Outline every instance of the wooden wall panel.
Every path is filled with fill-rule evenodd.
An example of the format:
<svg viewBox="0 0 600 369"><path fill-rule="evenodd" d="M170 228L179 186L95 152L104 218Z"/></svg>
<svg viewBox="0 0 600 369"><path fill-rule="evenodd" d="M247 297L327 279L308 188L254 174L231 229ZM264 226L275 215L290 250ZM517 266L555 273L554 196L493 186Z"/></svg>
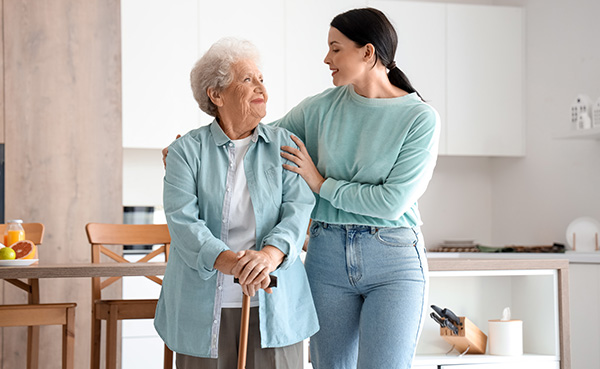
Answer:
<svg viewBox="0 0 600 369"><path fill-rule="evenodd" d="M4 90L1 86L3 86L4 67L3 54L3 1L5 0L0 0L0 139L0 143L4 143ZM4 282L0 282L0 304L4 304ZM0 353L3 346L4 328L0 328ZM0 369L2 365L0 358Z"/></svg>
<svg viewBox="0 0 600 369"><path fill-rule="evenodd" d="M38 256L42 263L90 262L90 251L84 229L86 222L122 222L122 158L120 5L118 0L58 0L48 1L26 0L4 0L4 99L6 151L6 217L46 224L46 235ZM89 368L90 336L90 281L86 279L41 280L41 302L77 302L75 368ZM40 369L60 368L61 343L60 332L53 327L41 327ZM2 369L23 368L25 355L25 329L4 334ZM5 286L5 301L24 302L24 293Z"/></svg>
<svg viewBox="0 0 600 369"><path fill-rule="evenodd" d="M3 54L3 1L5 0L0 0L0 140L0 144L5 142L4 141L4 91L1 86L3 86L4 76L4 65L2 56ZM0 286L0 294L2 290Z"/></svg>

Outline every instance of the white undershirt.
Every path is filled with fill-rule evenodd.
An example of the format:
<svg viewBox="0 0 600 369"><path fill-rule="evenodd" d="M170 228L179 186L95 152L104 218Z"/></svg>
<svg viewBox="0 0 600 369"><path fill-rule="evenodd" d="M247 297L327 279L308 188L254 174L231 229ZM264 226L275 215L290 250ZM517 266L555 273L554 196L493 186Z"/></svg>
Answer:
<svg viewBox="0 0 600 369"><path fill-rule="evenodd" d="M233 182L231 187L232 195L230 206L230 213L228 239L227 243L230 249L234 252L250 249L255 247L256 239L256 223L252 204L247 184L243 160L251 142L251 136L238 140L231 140L235 145L235 173ZM223 283L223 293L222 308L238 308L242 306L242 292L241 287L233 282L233 276L226 274ZM258 306L258 294L252 298L251 306Z"/></svg>

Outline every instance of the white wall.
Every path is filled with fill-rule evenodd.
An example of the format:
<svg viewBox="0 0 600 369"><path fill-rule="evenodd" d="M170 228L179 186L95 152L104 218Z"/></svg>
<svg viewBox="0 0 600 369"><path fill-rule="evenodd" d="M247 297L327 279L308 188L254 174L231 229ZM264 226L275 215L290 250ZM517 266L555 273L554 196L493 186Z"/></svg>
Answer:
<svg viewBox="0 0 600 369"><path fill-rule="evenodd" d="M600 2L596 0L529 0L526 5L527 23L527 145L527 155L523 160L515 161L497 159L493 161L493 226L492 239L498 244L518 242L525 243L548 243L565 240L565 231L570 221L577 217L587 215L600 220L600 140L572 140L556 139L569 125L569 108L578 93L587 93L594 101L600 97L600 23L596 20L600 12Z"/></svg>

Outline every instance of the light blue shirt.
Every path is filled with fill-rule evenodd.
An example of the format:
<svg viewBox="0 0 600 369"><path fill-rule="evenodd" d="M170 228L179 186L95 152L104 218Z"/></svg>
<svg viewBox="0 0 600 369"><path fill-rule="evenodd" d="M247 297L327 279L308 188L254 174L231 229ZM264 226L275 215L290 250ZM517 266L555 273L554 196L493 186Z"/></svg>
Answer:
<svg viewBox="0 0 600 369"><path fill-rule="evenodd" d="M168 347L175 352L200 357L217 357L220 321L223 274L213 267L220 253L229 249L226 243L226 222L233 216L244 216L228 213L227 201L231 199L229 190L235 146L214 120L210 125L193 130L170 145L164 181L164 208L171 236L171 250L154 321L155 328ZM318 322L303 264L299 257L305 237L309 219L315 200L310 188L300 176L281 167L284 162L280 155L281 145L295 146L287 130L260 124L254 131L244 162L246 178L256 220L256 245L258 250L267 245L275 246L286 255L284 261L274 273L278 278L278 284L271 295L259 290L261 347L283 347L302 341L318 331Z"/></svg>
<svg viewBox="0 0 600 369"><path fill-rule="evenodd" d="M335 224L357 224L384 227L412 227L422 225L418 210L417 201L427 188L436 163L440 130L439 115L431 106L421 101L415 93L396 98L366 98L357 94L351 84L330 89L304 100L275 124L291 131L305 143L308 152L319 171L326 179L322 186L312 215L312 219Z"/></svg>

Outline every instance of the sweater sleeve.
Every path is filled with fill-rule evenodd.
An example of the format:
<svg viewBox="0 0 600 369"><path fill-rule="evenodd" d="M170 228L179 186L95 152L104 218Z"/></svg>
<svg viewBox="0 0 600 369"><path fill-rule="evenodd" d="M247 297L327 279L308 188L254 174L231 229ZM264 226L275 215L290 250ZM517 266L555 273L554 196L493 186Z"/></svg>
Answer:
<svg viewBox="0 0 600 369"><path fill-rule="evenodd" d="M209 279L216 271L214 264L220 253L229 249L227 245L213 235L206 225L205 220L199 218L198 197L196 189L196 170L198 157L194 158L191 154L182 148L188 138L184 136L170 146L167 161L163 195L165 213L173 244L176 245L176 251L180 254L183 261L191 268L197 271L202 279Z"/></svg>
<svg viewBox="0 0 600 369"><path fill-rule="evenodd" d="M351 182L332 178L327 178L321 187L319 195L322 199L329 201L333 207L347 212L385 219L395 220L399 218L411 208L425 191L430 180L436 163L439 138L439 116L433 110L428 113L424 113L416 119L401 148L391 171L383 183L379 184L371 184Z"/></svg>
<svg viewBox="0 0 600 369"><path fill-rule="evenodd" d="M298 105L290 110L287 114L278 120L271 123L271 125L284 128L288 130L304 142L306 141L306 133L305 116L304 107L307 103L308 98Z"/></svg>

